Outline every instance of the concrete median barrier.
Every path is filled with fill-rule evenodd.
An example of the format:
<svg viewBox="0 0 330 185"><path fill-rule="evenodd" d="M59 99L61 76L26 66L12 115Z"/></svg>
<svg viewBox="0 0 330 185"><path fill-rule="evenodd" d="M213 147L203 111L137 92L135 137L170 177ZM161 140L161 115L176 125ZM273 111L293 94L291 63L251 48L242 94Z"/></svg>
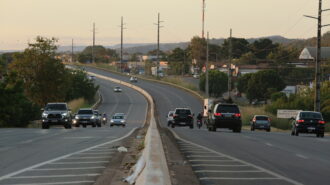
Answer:
<svg viewBox="0 0 330 185"><path fill-rule="evenodd" d="M147 131L145 139L145 147L139 161L144 161L137 164L144 166L145 167L138 167L135 169L141 169L141 172L135 172L135 176L129 179L137 185L171 185L171 181L170 179L169 172L161 138L159 133L154 115L155 106L151 95L141 88L139 87L123 81L89 72L87 73L98 78L111 81L131 88L137 91L146 97L150 107L150 124Z"/></svg>

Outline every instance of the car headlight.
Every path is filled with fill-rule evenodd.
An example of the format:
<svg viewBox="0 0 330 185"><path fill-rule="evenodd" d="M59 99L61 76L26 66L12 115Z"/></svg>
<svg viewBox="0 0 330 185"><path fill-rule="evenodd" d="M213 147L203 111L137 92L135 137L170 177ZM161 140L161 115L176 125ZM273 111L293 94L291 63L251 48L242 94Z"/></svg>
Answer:
<svg viewBox="0 0 330 185"><path fill-rule="evenodd" d="M103 118L104 122L106 119L107 118Z"/></svg>
<svg viewBox="0 0 330 185"><path fill-rule="evenodd" d="M75 116L75 119L79 119L79 116Z"/></svg>
<svg viewBox="0 0 330 185"><path fill-rule="evenodd" d="M122 120L121 119L121 123L124 123L126 121Z"/></svg>
<svg viewBox="0 0 330 185"><path fill-rule="evenodd" d="M68 113L62 113L63 118L64 117L67 117L68 115Z"/></svg>
<svg viewBox="0 0 330 185"><path fill-rule="evenodd" d="M97 117L93 116L92 115L91 119L95 119Z"/></svg>
<svg viewBox="0 0 330 185"><path fill-rule="evenodd" d="M111 119L110 122L113 123L115 121Z"/></svg>
<svg viewBox="0 0 330 185"><path fill-rule="evenodd" d="M42 117L47 117L49 115L46 113L42 113Z"/></svg>

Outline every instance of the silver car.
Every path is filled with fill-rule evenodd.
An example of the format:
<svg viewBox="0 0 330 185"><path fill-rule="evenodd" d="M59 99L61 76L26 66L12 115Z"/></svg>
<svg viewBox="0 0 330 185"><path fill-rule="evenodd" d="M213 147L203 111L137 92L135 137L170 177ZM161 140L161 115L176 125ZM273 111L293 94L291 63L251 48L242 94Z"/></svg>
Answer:
<svg viewBox="0 0 330 185"><path fill-rule="evenodd" d="M269 117L265 115L255 115L251 121L250 124L251 122L251 131L254 131L255 129L266 130L268 132L272 131L271 130L271 121Z"/></svg>
<svg viewBox="0 0 330 185"><path fill-rule="evenodd" d="M122 92L122 91L121 87L116 86L114 89L114 92Z"/></svg>
<svg viewBox="0 0 330 185"><path fill-rule="evenodd" d="M110 127L115 126L113 125L120 126L121 126L125 127L126 125L126 117L124 113L117 113L113 115L110 121Z"/></svg>

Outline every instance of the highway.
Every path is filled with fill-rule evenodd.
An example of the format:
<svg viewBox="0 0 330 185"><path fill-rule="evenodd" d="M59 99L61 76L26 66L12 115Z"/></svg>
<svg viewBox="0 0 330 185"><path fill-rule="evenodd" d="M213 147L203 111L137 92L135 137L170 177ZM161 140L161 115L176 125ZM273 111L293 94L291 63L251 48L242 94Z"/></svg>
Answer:
<svg viewBox="0 0 330 185"><path fill-rule="evenodd" d="M147 108L147 101L141 94L129 88L121 86L124 92L120 93L114 93L113 88L118 85L104 80L96 79L96 83L100 86L100 92L103 98L103 102L98 109L100 113L107 113L108 118L115 113L124 113L128 115L126 127L110 127L109 124L100 128L93 128L89 126L86 128L79 128L65 129L61 127L52 127L48 130L44 130L40 128L32 129L16 128L0 129L0 184L4 184L8 185L15 184L93 184L97 178L107 165L112 155L117 149L112 147L120 144L120 139L126 136L139 127L143 126L146 118Z"/></svg>
<svg viewBox="0 0 330 185"><path fill-rule="evenodd" d="M178 138L177 141L182 152L191 163L194 171L202 184L246 184L250 185L263 184L304 184L308 185L321 184L329 184L328 175L330 171L330 141L329 137L321 138L317 138L313 135L306 135L302 134L298 137L292 136L288 133L268 133L260 131L253 132L249 131L244 131L241 133L233 133L228 130L219 130L216 132L208 132L205 128L199 129L177 128L172 129ZM182 90L167 85L146 81L140 80L136 84L150 93L155 100L161 126L166 127L166 116L169 111L177 107L190 107L195 114L202 110L202 103L194 96ZM129 77L114 74L101 70L90 68L86 68L88 71L118 79L128 81Z"/></svg>

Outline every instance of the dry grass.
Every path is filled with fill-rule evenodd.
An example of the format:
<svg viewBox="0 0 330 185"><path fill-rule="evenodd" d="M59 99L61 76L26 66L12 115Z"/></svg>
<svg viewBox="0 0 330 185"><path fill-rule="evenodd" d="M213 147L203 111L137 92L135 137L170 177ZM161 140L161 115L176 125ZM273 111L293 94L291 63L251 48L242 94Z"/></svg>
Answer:
<svg viewBox="0 0 330 185"><path fill-rule="evenodd" d="M86 108L91 106L84 98L80 98L78 99L73 100L69 102L68 101L68 105L71 109L71 110L73 113L78 111L79 108Z"/></svg>
<svg viewBox="0 0 330 185"><path fill-rule="evenodd" d="M169 77L165 77L161 79L163 81L174 84L184 87L191 90L196 91L198 90L194 85L183 81L181 77L171 77L167 76Z"/></svg>

